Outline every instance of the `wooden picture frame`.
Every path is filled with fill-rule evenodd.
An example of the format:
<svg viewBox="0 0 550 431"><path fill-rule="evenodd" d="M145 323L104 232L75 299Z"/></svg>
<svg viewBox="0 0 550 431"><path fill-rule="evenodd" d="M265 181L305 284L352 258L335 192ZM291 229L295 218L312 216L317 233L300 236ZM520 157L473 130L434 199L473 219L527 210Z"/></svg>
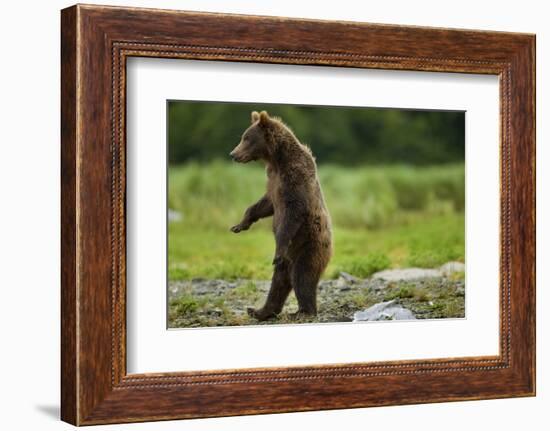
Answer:
<svg viewBox="0 0 550 431"><path fill-rule="evenodd" d="M535 36L527 34L414 27L158 10L78 5L63 10L61 23L62 231L61 420L80 425L375 406L525 396L535 395ZM495 356L236 370L145 374L126 374L125 189L125 64L130 56L351 67L399 70L455 72L499 75L500 88L501 213L500 226L500 354Z"/></svg>

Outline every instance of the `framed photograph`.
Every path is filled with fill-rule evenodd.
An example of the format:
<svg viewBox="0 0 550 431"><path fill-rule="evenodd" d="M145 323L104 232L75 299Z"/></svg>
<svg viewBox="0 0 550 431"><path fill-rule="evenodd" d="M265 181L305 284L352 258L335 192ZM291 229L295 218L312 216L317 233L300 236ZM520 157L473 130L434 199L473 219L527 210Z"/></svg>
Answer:
<svg viewBox="0 0 550 431"><path fill-rule="evenodd" d="M523 34L81 5L61 11L62 87L62 335L61 417L66 422L83 425L528 396L535 395L535 35Z"/></svg>

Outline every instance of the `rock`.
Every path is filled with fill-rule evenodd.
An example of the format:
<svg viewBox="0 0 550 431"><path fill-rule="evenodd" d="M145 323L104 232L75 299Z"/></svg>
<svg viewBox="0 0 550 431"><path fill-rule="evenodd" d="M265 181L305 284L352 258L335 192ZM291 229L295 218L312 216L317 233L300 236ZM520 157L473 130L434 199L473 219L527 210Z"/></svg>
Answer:
<svg viewBox="0 0 550 431"><path fill-rule="evenodd" d="M392 301L383 302L376 304L362 311L355 312L353 318L353 322L368 321L393 320L416 320L416 318L411 311L398 305L395 300L390 300Z"/></svg>
<svg viewBox="0 0 550 431"><path fill-rule="evenodd" d="M348 291L352 290L352 283L351 283L345 279L340 277L335 282L333 286L339 289L339 291Z"/></svg>
<svg viewBox="0 0 550 431"><path fill-rule="evenodd" d="M324 280L319 283L319 289L322 290L327 289L331 287L332 287L332 280Z"/></svg>
<svg viewBox="0 0 550 431"><path fill-rule="evenodd" d="M209 286L203 286L197 287L196 285L193 292L194 295L203 296L201 295L215 294L207 287Z"/></svg>
<svg viewBox="0 0 550 431"><path fill-rule="evenodd" d="M256 281L255 283L258 291L265 292L269 291L269 290L271 286L271 281Z"/></svg>
<svg viewBox="0 0 550 431"><path fill-rule="evenodd" d="M369 280L367 286L365 286L375 292L380 292L387 287L388 287L388 284L383 280L379 278L374 278Z"/></svg>
<svg viewBox="0 0 550 431"><path fill-rule="evenodd" d="M223 311L219 308L216 307L211 310L210 310L206 313L217 317L218 317L222 315L223 313Z"/></svg>
<svg viewBox="0 0 550 431"><path fill-rule="evenodd" d="M360 280L356 277L346 272L341 271L339 274L339 278L343 279L344 280L349 283L355 283L359 281Z"/></svg>
<svg viewBox="0 0 550 431"><path fill-rule="evenodd" d="M169 288L170 296L173 298L180 296L189 288L189 282L187 281L171 281L169 284Z"/></svg>
<svg viewBox="0 0 550 431"><path fill-rule="evenodd" d="M434 278L441 277L442 275L441 271L437 269L411 268L407 268L403 269L391 269L378 272L372 275L372 279L381 279L388 282L405 281L410 281L417 280L425 278Z"/></svg>
<svg viewBox="0 0 550 431"><path fill-rule="evenodd" d="M444 276L448 276L458 272L465 272L465 264L460 262L451 261L446 263L439 268L439 270Z"/></svg>
<svg viewBox="0 0 550 431"><path fill-rule="evenodd" d="M208 280L200 278L196 278L191 280L191 287L193 294L201 296L210 294L219 296L224 294L228 288L230 290L230 284L228 281L216 279Z"/></svg>
<svg viewBox="0 0 550 431"><path fill-rule="evenodd" d="M183 214L180 212L172 209L168 209L168 221L171 222L178 222L182 220L183 218Z"/></svg>
<svg viewBox="0 0 550 431"><path fill-rule="evenodd" d="M205 280L207 279L200 277L196 277L198 278L192 278L191 281L193 284L199 283L202 283L208 280Z"/></svg>
<svg viewBox="0 0 550 431"><path fill-rule="evenodd" d="M346 286L347 284L346 280L345 280L342 278L338 278L335 283L335 286L340 289Z"/></svg>

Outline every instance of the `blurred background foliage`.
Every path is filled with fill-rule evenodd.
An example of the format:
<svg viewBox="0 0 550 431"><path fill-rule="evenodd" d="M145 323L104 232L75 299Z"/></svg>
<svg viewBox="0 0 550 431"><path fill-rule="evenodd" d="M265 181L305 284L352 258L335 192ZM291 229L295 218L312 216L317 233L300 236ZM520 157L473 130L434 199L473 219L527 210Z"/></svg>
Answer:
<svg viewBox="0 0 550 431"><path fill-rule="evenodd" d="M401 165L390 165L349 168L334 164L326 164L319 167L319 175L324 194L334 225L357 229L365 228L375 229L405 222L411 212L421 212L425 215L446 214L464 211L464 164L454 164L440 166L416 167ZM191 162L180 166L171 166L169 176L169 207L182 212L186 224L207 228L228 227L228 223L239 221L245 209L256 201L265 193L266 177L264 168L258 163L243 165L216 160L208 163Z"/></svg>
<svg viewBox="0 0 550 431"><path fill-rule="evenodd" d="M236 103L212 103L171 101L168 108L169 150L169 162L174 165L192 161L209 161L220 157L226 159L229 152L239 141L243 131L250 125L250 113L254 110L267 110L270 115L281 117L301 141L311 146L319 164L328 163L355 166L365 164L399 164L429 165L464 161L464 112L429 111L368 108L330 107Z"/></svg>
<svg viewBox="0 0 550 431"><path fill-rule="evenodd" d="M246 232L236 235L229 232L230 226L239 222L245 209L264 194L266 183L264 167L259 162L243 165L230 162L228 154L239 141L243 132L250 124L250 111L266 110L272 115L280 116L293 130L299 139L310 146L317 160L320 180L333 223L335 252L326 276L335 278L341 270L365 277L374 271L390 267L414 266L433 267L451 260L464 260L464 212L465 190L464 155L464 112L414 111L394 109L323 107L258 104L183 102L168 102L168 147L169 153L168 206L177 216L169 225L169 278L175 280L196 277L219 278L270 278L274 246L270 219L261 221Z"/></svg>

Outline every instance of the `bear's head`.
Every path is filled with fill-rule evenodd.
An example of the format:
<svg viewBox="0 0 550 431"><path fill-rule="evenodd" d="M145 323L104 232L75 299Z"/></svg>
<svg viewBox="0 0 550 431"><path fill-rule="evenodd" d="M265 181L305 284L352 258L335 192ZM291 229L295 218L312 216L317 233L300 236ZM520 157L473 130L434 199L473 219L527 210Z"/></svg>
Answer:
<svg viewBox="0 0 550 431"><path fill-rule="evenodd" d="M260 113L253 111L251 115L251 125L243 134L240 143L231 151L230 156L234 161L241 163L246 163L257 160L268 160L270 155L270 144L266 138L266 131L272 121L267 112L263 111Z"/></svg>

